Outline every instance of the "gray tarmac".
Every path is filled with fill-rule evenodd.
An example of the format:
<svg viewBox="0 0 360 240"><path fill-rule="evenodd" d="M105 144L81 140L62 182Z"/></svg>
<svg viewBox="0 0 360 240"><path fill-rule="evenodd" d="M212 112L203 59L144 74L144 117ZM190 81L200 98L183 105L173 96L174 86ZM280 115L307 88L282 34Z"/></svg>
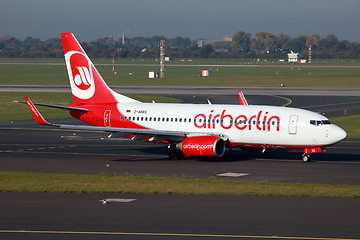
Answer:
<svg viewBox="0 0 360 240"><path fill-rule="evenodd" d="M0 193L1 228L0 233L1 239L139 239L308 239L355 239L359 238L360 223L358 214L360 209L360 199L308 198L266 197L202 196L147 195L97 194L66 194L44 193ZM98 200L111 197L121 199L137 199L127 203L111 203L103 206ZM8 229L12 232L2 232Z"/></svg>
<svg viewBox="0 0 360 240"><path fill-rule="evenodd" d="M283 239L328 239L332 238L353 239L360 239L359 199L296 198L278 197L250 197L146 195L94 194L11 193L0 193L0 238L7 239L116 239L230 239L228 237L246 239ZM162 176L180 176L251 181L294 182L360 185L360 139L349 139L330 147L326 153L313 154L313 162L305 163L301 161L301 151L260 153L244 152L237 150L231 151L222 159L207 159L187 158L183 160L174 161L167 160L167 146L146 143L124 139L110 140L102 133L57 130L39 126L33 121L21 121L13 123L5 122L0 123L0 170L8 171L51 172L88 174L122 174ZM286 105L291 100L290 106L304 108L334 116L343 115L343 108L347 107L349 113L358 114L360 97L351 95L339 96L330 92L328 96L296 95L280 95L280 97L259 93L245 96L250 104ZM171 95L183 99L184 102L205 103L209 94L196 94L179 92ZM238 103L236 92L232 94L211 94L210 100L214 103ZM134 202L103 205L98 201L105 198L138 199ZM219 177L223 173L243 173L242 177ZM55 121L69 123L77 123L69 119L61 119Z"/></svg>

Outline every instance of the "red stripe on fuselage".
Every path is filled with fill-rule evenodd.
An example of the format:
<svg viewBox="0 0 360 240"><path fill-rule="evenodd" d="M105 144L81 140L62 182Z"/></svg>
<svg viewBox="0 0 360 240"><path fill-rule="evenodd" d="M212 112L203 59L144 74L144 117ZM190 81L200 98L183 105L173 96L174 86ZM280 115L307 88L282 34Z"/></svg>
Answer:
<svg viewBox="0 0 360 240"><path fill-rule="evenodd" d="M248 147L261 148L266 147L264 148L268 148L291 149L299 149L304 150L302 149L319 148L324 148L330 145L280 145L266 144L262 144L244 143L236 143L230 142L230 147Z"/></svg>

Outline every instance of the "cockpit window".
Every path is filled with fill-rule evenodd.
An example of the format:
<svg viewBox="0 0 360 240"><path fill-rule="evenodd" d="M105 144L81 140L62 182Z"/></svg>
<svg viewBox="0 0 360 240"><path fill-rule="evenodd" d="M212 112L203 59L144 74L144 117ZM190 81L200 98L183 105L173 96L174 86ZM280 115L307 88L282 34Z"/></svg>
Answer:
<svg viewBox="0 0 360 240"><path fill-rule="evenodd" d="M328 120L310 120L310 124L317 126L326 125L328 125L332 123Z"/></svg>

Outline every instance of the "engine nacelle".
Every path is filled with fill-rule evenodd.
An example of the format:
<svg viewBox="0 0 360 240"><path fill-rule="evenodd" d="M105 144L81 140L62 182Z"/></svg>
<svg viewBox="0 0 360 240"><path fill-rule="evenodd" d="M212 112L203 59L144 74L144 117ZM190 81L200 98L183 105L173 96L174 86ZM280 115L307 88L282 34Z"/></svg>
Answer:
<svg viewBox="0 0 360 240"><path fill-rule="evenodd" d="M195 136L193 137L188 137L183 140L183 142L177 144L176 147L181 150L186 156L195 156L216 157L222 157L225 152L226 147L225 145L225 141L221 138L214 136Z"/></svg>

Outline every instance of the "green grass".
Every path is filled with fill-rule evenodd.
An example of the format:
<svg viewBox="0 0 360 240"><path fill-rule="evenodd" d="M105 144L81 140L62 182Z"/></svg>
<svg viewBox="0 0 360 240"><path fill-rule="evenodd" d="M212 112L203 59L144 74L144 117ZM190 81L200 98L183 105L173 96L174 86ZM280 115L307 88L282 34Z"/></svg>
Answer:
<svg viewBox="0 0 360 240"><path fill-rule="evenodd" d="M287 61L281 62L277 59L244 59L224 59L220 58L208 59L193 59L190 62L188 58L183 58L184 62L182 59L173 59L169 62L166 62L167 65L177 64L188 65L197 65L201 64L206 65L250 65L288 65L317 66L327 66L332 65L349 66L353 66L360 65L360 60L356 59L313 59L312 64L287 63ZM65 63L64 58L0 58L0 63ZM144 58L146 59L138 58L133 59L129 58L116 58L115 63L118 64L159 64L159 59L151 58ZM91 58L95 64L112 64L113 58Z"/></svg>
<svg viewBox="0 0 360 240"><path fill-rule="evenodd" d="M360 198L360 186L348 185L303 184L299 183L282 183L260 182L233 181L225 180L184 178L168 177L134 176L98 175L55 174L49 173L0 172L0 191L5 192L50 192L73 193L122 193L145 194L163 194L208 195L232 195L275 196L317 197Z"/></svg>
<svg viewBox="0 0 360 240"><path fill-rule="evenodd" d="M33 102L37 103L41 103L67 106L73 102L71 93L55 93L33 92L0 92L0 121L8 121L29 120L33 119L33 118L26 104L14 103L13 100L20 101L24 101L24 96L29 97ZM36 106L46 119L61 118L66 118L71 116L68 111L64 110L46 107ZM159 96L137 95L129 95L128 96L136 99L143 102L151 102L153 99L157 102L169 102L178 103L182 101L174 98Z"/></svg>
<svg viewBox="0 0 360 240"><path fill-rule="evenodd" d="M101 65L96 67L110 86L114 85L133 86L207 86L248 87L279 87L282 83L289 87L360 87L360 68L329 68L281 67L212 67L212 77L200 77L201 69L209 69L209 67L189 66L166 66L166 79L148 79L148 71L159 71L159 66L116 66L117 75L112 75L112 66L105 66ZM69 85L68 80L67 71L65 65L25 65L12 64L8 65L0 65L0 85Z"/></svg>
<svg viewBox="0 0 360 240"><path fill-rule="evenodd" d="M339 126L345 130L348 134L348 138L360 138L360 115L349 115L351 116L347 116L332 118L331 121L335 124Z"/></svg>

